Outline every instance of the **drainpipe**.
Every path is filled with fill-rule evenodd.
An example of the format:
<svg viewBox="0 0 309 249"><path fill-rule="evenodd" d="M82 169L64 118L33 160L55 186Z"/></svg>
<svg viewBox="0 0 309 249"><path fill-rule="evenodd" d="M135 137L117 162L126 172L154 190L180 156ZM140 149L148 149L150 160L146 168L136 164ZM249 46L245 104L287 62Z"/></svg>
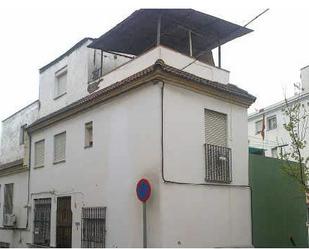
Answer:
<svg viewBox="0 0 309 249"><path fill-rule="evenodd" d="M248 185L243 185L239 184L239 185L233 184L229 184L211 183L206 183L208 182L202 183L185 182L181 182L165 179L164 166L165 159L164 156L164 143L165 145L164 136L164 95L165 83L162 81L157 82L161 85L161 177L164 183L177 184L183 185L200 186L216 186L232 188L233 187L242 187L251 189L252 188Z"/></svg>
<svg viewBox="0 0 309 249"><path fill-rule="evenodd" d="M221 45L219 45L218 48L218 67L221 68Z"/></svg>

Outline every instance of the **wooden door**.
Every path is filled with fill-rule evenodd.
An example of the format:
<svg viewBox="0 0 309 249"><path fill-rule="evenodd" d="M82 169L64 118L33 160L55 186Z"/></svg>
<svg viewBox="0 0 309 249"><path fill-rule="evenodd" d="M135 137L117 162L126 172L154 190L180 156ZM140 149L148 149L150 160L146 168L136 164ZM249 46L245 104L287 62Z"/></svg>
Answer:
<svg viewBox="0 0 309 249"><path fill-rule="evenodd" d="M57 200L57 213L56 234L56 244L58 248L68 248L72 247L72 220L71 201L71 197L58 197Z"/></svg>

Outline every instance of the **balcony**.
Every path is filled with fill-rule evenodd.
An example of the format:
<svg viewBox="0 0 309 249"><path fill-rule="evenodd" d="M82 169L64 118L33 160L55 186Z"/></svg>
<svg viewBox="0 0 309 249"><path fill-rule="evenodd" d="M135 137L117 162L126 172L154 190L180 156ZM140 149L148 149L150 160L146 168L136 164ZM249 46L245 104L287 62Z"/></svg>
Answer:
<svg viewBox="0 0 309 249"><path fill-rule="evenodd" d="M205 166L206 168L205 173L206 171L205 180L206 182L221 183L231 183L232 179L232 160L231 149L229 148L224 147L210 144L205 144Z"/></svg>
<svg viewBox="0 0 309 249"><path fill-rule="evenodd" d="M107 74L103 72L103 74L100 78L94 77L95 78L90 77L89 88L97 90L107 87L118 81L120 81L152 65L159 59L163 60L168 65L192 74L205 79L224 84L229 84L229 72L221 68L216 67L197 60L196 62L194 58L185 55L166 47L161 46L157 46L141 55L120 65L112 70L107 70ZM95 72L95 76L99 76L99 74ZM187 67L187 65L191 65Z"/></svg>

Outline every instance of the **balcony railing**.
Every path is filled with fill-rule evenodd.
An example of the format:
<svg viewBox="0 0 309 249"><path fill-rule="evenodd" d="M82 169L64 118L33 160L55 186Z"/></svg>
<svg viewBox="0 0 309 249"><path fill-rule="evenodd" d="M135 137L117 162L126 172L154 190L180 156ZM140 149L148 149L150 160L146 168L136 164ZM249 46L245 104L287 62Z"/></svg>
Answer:
<svg viewBox="0 0 309 249"><path fill-rule="evenodd" d="M232 179L232 160L231 149L225 147L214 145L209 144L205 144L205 158L206 158L205 162L206 170L205 181L209 182L226 183L231 183Z"/></svg>

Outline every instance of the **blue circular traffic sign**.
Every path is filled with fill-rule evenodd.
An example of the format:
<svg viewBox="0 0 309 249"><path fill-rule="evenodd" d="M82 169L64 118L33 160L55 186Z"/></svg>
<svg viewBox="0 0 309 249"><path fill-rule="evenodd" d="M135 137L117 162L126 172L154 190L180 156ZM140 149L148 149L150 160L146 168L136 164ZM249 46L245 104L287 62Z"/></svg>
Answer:
<svg viewBox="0 0 309 249"><path fill-rule="evenodd" d="M136 191L138 199L143 202L146 202L149 198L151 194L151 188L150 184L148 180L143 178L144 179L139 180L136 187Z"/></svg>

